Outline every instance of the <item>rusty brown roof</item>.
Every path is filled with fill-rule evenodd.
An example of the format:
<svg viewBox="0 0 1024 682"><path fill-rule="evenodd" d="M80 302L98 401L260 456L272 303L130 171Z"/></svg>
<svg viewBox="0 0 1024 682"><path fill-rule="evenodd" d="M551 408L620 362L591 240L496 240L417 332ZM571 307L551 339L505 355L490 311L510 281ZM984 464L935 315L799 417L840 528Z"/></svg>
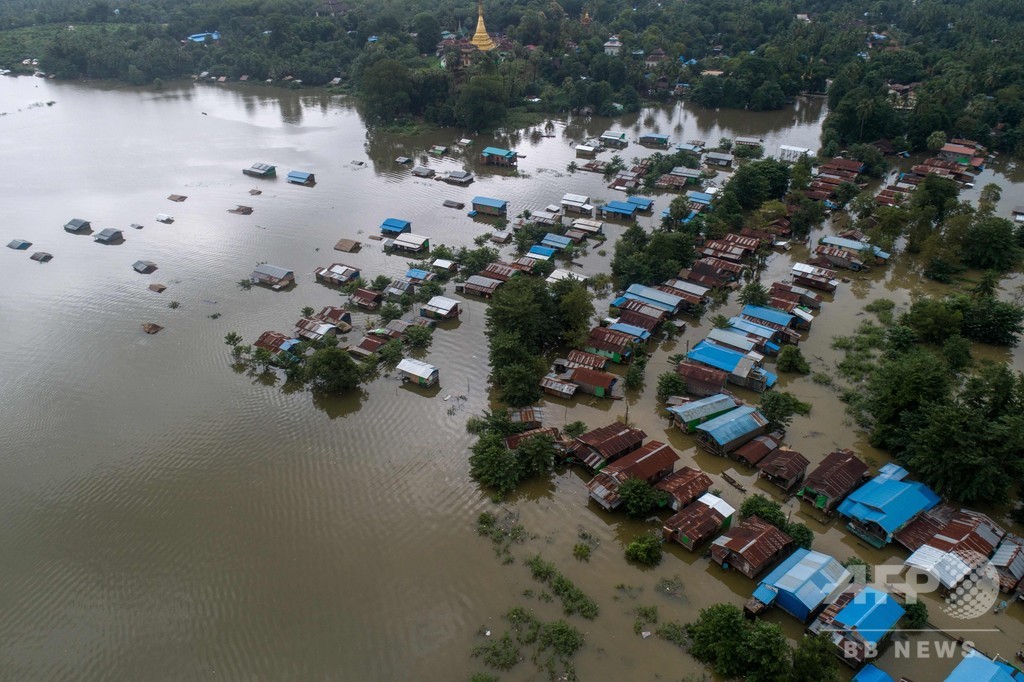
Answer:
<svg viewBox="0 0 1024 682"><path fill-rule="evenodd" d="M591 330L590 335L585 345L610 352L622 352L630 348L635 342L635 337L625 333L612 330L602 327L596 327Z"/></svg>
<svg viewBox="0 0 1024 682"><path fill-rule="evenodd" d="M684 466L656 484L656 488L665 492L682 502L695 499L711 489L712 481L708 475L702 471L690 467Z"/></svg>
<svg viewBox="0 0 1024 682"><path fill-rule="evenodd" d="M714 269L721 270L737 274L742 273L745 268L740 264L712 257L706 257L698 260L695 264L699 263L710 267Z"/></svg>
<svg viewBox="0 0 1024 682"><path fill-rule="evenodd" d="M927 544L953 517L956 509L946 504L940 504L930 510L921 514L893 535L894 539L912 552Z"/></svg>
<svg viewBox="0 0 1024 682"><path fill-rule="evenodd" d="M325 306L320 312L317 317L325 321L336 324L343 321L348 312L345 308L334 306Z"/></svg>
<svg viewBox="0 0 1024 682"><path fill-rule="evenodd" d="M637 477L648 481L659 472L667 468L671 468L675 462L679 460L679 456L673 448L664 443L652 440L606 467L603 472L615 478L621 482L630 477Z"/></svg>
<svg viewBox="0 0 1024 682"><path fill-rule="evenodd" d="M363 288L358 288L352 294L353 298L368 301L379 301L382 297L382 293Z"/></svg>
<svg viewBox="0 0 1024 682"><path fill-rule="evenodd" d="M1005 535L1005 531L985 514L961 508L954 516L927 544L942 551L973 551L989 558Z"/></svg>
<svg viewBox="0 0 1024 682"><path fill-rule="evenodd" d="M724 386L728 376L726 372L719 370L696 364L691 361L682 361L677 368L677 373L688 380L701 382L718 386Z"/></svg>
<svg viewBox="0 0 1024 682"><path fill-rule="evenodd" d="M607 426L599 428L583 434L576 439L577 443L586 446L595 450L607 459L636 447L648 436L641 430L628 427L623 424L616 422Z"/></svg>
<svg viewBox="0 0 1024 682"><path fill-rule="evenodd" d="M667 317L667 311L665 311L637 300L630 299L623 302L619 307L620 311L628 310L660 321Z"/></svg>
<svg viewBox="0 0 1024 682"><path fill-rule="evenodd" d="M760 462L770 453L777 449L779 445L779 441L771 436L765 435L761 435L742 445L733 452L734 456L746 462L752 466L756 466Z"/></svg>
<svg viewBox="0 0 1024 682"><path fill-rule="evenodd" d="M589 367L595 369L604 369L607 363L606 357L575 349L570 351L567 358L567 362L573 366Z"/></svg>
<svg viewBox="0 0 1024 682"><path fill-rule="evenodd" d="M664 528L677 535L684 535L692 540L693 546L713 535L721 526L725 517L717 510L705 504L695 503L684 508L664 522Z"/></svg>
<svg viewBox="0 0 1024 682"><path fill-rule="evenodd" d="M764 457L757 465L757 469L768 475L780 478L789 481L803 474L809 464L809 460L799 452L786 448L778 448Z"/></svg>
<svg viewBox="0 0 1024 682"><path fill-rule="evenodd" d="M632 310L624 310L620 309L619 318L620 323L632 325L648 331L652 331L656 328L660 321L659 319L647 316Z"/></svg>
<svg viewBox="0 0 1024 682"><path fill-rule="evenodd" d="M586 367L579 367L571 369L568 373L569 380L574 383L610 390L618 377L614 374L600 370L591 369Z"/></svg>
<svg viewBox="0 0 1024 682"><path fill-rule="evenodd" d="M757 516L751 516L738 525L732 528L716 540L714 544L716 548L720 547L744 557L752 567L758 568L773 558L775 554L793 541L789 536Z"/></svg>
<svg viewBox="0 0 1024 682"><path fill-rule="evenodd" d="M804 485L818 493L827 494L833 501L840 501L861 483L868 472L868 468L866 464L856 457L853 451L848 449L834 451L826 456L819 465L807 476Z"/></svg>
<svg viewBox="0 0 1024 682"><path fill-rule="evenodd" d="M694 305L700 305L702 301L702 297L689 292L678 289L665 284L661 284L654 287L656 290L676 296L682 299L689 304Z"/></svg>
<svg viewBox="0 0 1024 682"><path fill-rule="evenodd" d="M263 348L275 352L279 351L282 344L291 338L279 332L271 331L264 331L253 345L257 348Z"/></svg>
<svg viewBox="0 0 1024 682"><path fill-rule="evenodd" d="M479 274L479 275L499 280L504 282L508 280L519 271L506 263L489 263Z"/></svg>

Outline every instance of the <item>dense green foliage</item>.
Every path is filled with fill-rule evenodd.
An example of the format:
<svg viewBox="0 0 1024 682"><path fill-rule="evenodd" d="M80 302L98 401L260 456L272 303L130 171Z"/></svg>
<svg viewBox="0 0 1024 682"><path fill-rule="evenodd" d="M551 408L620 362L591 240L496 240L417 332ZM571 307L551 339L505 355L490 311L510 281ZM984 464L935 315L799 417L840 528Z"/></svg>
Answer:
<svg viewBox="0 0 1024 682"><path fill-rule="evenodd" d="M327 347L316 350L308 359L305 364L305 379L311 384L314 389L329 393L340 393L352 390L358 386L365 371L346 351L338 348Z"/></svg>
<svg viewBox="0 0 1024 682"><path fill-rule="evenodd" d="M647 285L655 284L676 276L679 270L689 265L694 258L693 236L686 232L658 230L650 234L638 225L634 224L627 228L616 243L611 265L613 275L623 284L637 283Z"/></svg>
<svg viewBox="0 0 1024 682"><path fill-rule="evenodd" d="M663 502L665 494L657 490L646 481L637 477L629 477L618 486L618 494L623 506L630 517L635 518L646 518L655 506Z"/></svg>
<svg viewBox="0 0 1024 682"><path fill-rule="evenodd" d="M651 531L642 534L630 542L625 549L625 559L649 566L654 566L659 564L662 559L662 537L655 531Z"/></svg>
<svg viewBox="0 0 1024 682"><path fill-rule="evenodd" d="M494 489L499 496L507 495L524 479L543 475L549 472L555 464L556 450L554 440L547 434L532 436L521 441L515 449L505 448L504 438L522 430L521 426L507 421L507 413L501 411L502 416L484 418L484 423L474 422L471 428L481 436L471 449L472 453L469 458L470 473L473 478L488 487Z"/></svg>
<svg viewBox="0 0 1024 682"><path fill-rule="evenodd" d="M791 424L793 416L798 414L805 416L809 414L812 406L808 403L804 403L788 392L774 390L764 393L758 406L759 409L769 421L769 430L785 430Z"/></svg>

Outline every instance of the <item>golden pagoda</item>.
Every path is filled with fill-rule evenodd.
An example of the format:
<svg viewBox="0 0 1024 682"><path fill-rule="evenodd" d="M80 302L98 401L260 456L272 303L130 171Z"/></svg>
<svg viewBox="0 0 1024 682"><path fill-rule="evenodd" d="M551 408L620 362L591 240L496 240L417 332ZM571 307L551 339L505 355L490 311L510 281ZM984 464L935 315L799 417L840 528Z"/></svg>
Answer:
<svg viewBox="0 0 1024 682"><path fill-rule="evenodd" d="M581 20L581 24L588 27L591 22L591 18L587 9L585 9L584 13Z"/></svg>
<svg viewBox="0 0 1024 682"><path fill-rule="evenodd" d="M481 51L487 52L496 48L495 44L487 32L484 21L482 0L478 0L478 21L475 33L470 42L474 46Z"/></svg>

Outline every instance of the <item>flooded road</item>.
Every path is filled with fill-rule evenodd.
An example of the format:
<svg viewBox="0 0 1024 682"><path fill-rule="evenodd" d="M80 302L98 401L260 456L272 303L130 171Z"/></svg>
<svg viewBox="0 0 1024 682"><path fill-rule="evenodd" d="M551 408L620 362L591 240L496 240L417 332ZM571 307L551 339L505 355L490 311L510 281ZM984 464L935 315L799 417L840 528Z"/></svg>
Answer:
<svg viewBox="0 0 1024 682"><path fill-rule="evenodd" d="M467 397L448 402L403 388L395 376L381 377L350 397L317 400L276 380L233 372L224 334L234 330L250 341L269 328L289 332L302 307L338 304L340 294L313 282L313 268L340 260L360 267L367 276L404 274L407 258L385 256L369 237L385 217L406 218L435 245L470 246L487 228L440 203L485 195L509 200L511 214L557 202L565 191L619 199L596 174L565 172L575 155L569 144L611 128L669 133L676 141L755 134L773 154L780 143L816 148L823 102L801 102L795 110L757 114L669 107L614 121L554 122L531 133L475 140L475 150L493 141L525 153L518 176L476 166L472 156L425 157L431 144L453 145L457 130L404 139L366 133L356 110L345 99L317 94L186 85L158 91L0 78L0 145L7 170L0 178L2 242L23 238L55 258L42 266L22 252L3 250L0 324L9 342L0 363L2 443L0 472L0 679L465 679L484 666L469 656L480 628L503 630L500 614L522 604L552 620L561 610L522 593L540 588L521 564L503 565L473 525L478 513L496 508L468 477L466 418L489 407L483 301L467 300L460 323L436 332L427 360L441 368L442 391ZM594 622L572 619L588 638L577 664L580 680L678 678L704 667L662 640L633 635L633 608L656 603L664 620L689 621L704 605L746 601L754 584L674 545L659 568L644 571L625 564L621 547L645 526L587 505L583 477L570 471L525 488L507 503L534 537L512 553L518 558L540 552L601 605L602 613ZM671 430L655 410L654 384L670 356L702 338L709 323L690 320L688 332L659 347L649 363L647 389L621 402L547 401L553 426L581 419L595 427L624 416L710 473L728 501L737 507L742 497L717 476L724 471L768 495L750 472L695 450L692 438ZM855 330L863 304L883 296L905 305L922 284L905 263L855 276L820 313L803 351L818 371L837 361L829 339ZM784 375L782 387L815 404L810 418L796 418L787 440L815 463L834 447L852 447L874 467L887 461L850 426L834 390ZM842 558L857 553L872 561L902 554L868 551L838 524L822 526L792 505L792 511L819 533L814 547ZM1011 655L1024 633L1022 604L978 627L1003 629L976 638L984 650ZM300 284L285 294L236 286L261 260L294 269ZM402 155L424 160L439 172L469 166L479 177L468 189L415 178L393 158ZM247 178L239 172L258 160L317 174L315 189ZM106 247L61 229L74 216L126 231L124 244ZM592 246L583 263L588 275L605 270L621 226L610 226L607 247ZM1022 187L989 169L976 186L994 179L1004 187L1000 215L1024 201ZM945 661L925 676L919 662L886 660L889 671L932 680L953 666ZM589 563L576 562L570 549L584 529L600 542ZM782 277L799 250L769 260L767 278ZM331 250L343 236L365 242L358 255ZM677 576L684 586L675 594L658 593L657 581ZM130 267L136 259L152 260L160 269L145 277ZM526 661L502 679L536 679ZM1020 350L988 353L1024 368ZM791 636L800 636L795 620L775 614ZM239 203L255 208L251 217L227 213ZM166 327L154 337L141 332L145 321ZM175 216L171 226L155 222L158 212ZM649 153L632 143L623 158ZM153 281L168 285L163 295L147 290ZM658 195L654 217L673 196ZM354 339L366 325L358 314Z"/></svg>

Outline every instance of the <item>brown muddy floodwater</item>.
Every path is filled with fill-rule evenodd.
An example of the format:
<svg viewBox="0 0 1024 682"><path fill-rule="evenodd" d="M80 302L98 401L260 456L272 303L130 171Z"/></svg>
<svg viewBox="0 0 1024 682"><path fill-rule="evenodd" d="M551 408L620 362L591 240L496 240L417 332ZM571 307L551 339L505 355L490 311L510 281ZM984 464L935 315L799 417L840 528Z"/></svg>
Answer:
<svg viewBox="0 0 1024 682"><path fill-rule="evenodd" d="M340 259L371 275L404 273L407 258L385 256L369 237L386 216L408 219L435 244L468 245L488 227L439 204L480 194L509 199L512 214L557 202L565 191L617 199L597 175L564 171L575 155L569 145L610 127L668 133L677 141L749 134L765 138L768 154L784 143L816 148L823 108L820 99L768 114L698 111L679 105L613 121L553 121L528 133L475 141L475 149L492 141L525 153L518 177L480 168L478 182L465 189L413 178L395 156L422 158L432 143L453 144L458 130L409 139L367 134L359 115L346 99L317 94L185 85L158 91L4 78L0 88L0 145L5 171L0 178L0 243L21 237L34 243L30 250L2 252L0 402L0 680L301 680L463 680L484 666L469 656L482 627L502 631L501 613L523 604L552 620L561 609L522 595L536 585L520 562L504 566L473 528L478 513L496 508L467 476L465 419L489 407L483 301L468 300L461 321L438 330L427 358L441 368L441 393L426 396L385 375L346 398L318 400L279 381L233 372L223 335L236 330L249 341L268 328L289 332L302 307L339 303L338 293L313 283L312 269ZM633 608L655 603L663 620L690 620L700 608L722 600L742 605L755 585L675 546L656 570L627 566L621 547L644 527L588 506L582 475L566 470L546 483L530 485L507 503L534 537L512 551L518 559L539 551L600 604L596 621L572 620L588 637L577 663L580 679L679 679L704 667L662 640L633 635ZM691 320L687 334L659 346L650 363L646 390L621 402L547 401L554 425L581 419L596 427L623 415L712 474L727 500L738 507L742 496L716 476L726 469L753 489L774 494L734 464L696 451L691 438L670 430L657 412L652 385L671 355L702 338L708 323ZM830 336L854 330L863 304L882 295L903 304L924 286L904 261L853 278L823 310L803 350L820 371L834 365ZM853 447L874 466L886 462L848 422L834 392L803 378L782 378L782 386L815 404L811 418L797 418L787 439L815 462L834 447ZM1014 603L1005 614L978 620L976 640L985 651L1012 656L1024 634L1024 605ZM856 553L871 561L903 559L897 551L870 552L834 522L825 527L791 504L792 512L820 533L814 547L843 558ZM293 268L300 284L286 294L235 286L261 260ZM257 160L317 173L313 189L246 178L239 171ZM124 244L106 247L61 229L74 216L127 231ZM953 662L898 659L889 653L882 667L921 680L941 679ZM994 180L1004 186L1001 215L1024 198L1010 170L985 172L977 185ZM570 549L583 529L601 542L589 564L573 560ZM612 241L602 257L595 246L581 261L587 275L607 270ZM800 250L771 257L768 276L783 276ZM331 249L342 236L364 240L362 253L341 255ZM439 171L476 163L451 155L426 161ZM684 585L677 596L657 592L657 581L677 576ZM527 660L503 679L541 679ZM978 351L1022 368L1021 352ZM153 260L160 269L147 277L131 270L136 259ZM795 638L801 627L789 616L771 615ZM35 249L55 255L48 265L28 260ZM251 217L228 214L238 203L255 207ZM145 321L166 327L154 337L141 332ZM154 221L163 211L176 217L172 226ZM169 286L163 295L146 289L154 281ZM672 197L656 196L656 217ZM167 201L171 193L189 196L183 204ZM622 156L646 153L634 143Z"/></svg>

